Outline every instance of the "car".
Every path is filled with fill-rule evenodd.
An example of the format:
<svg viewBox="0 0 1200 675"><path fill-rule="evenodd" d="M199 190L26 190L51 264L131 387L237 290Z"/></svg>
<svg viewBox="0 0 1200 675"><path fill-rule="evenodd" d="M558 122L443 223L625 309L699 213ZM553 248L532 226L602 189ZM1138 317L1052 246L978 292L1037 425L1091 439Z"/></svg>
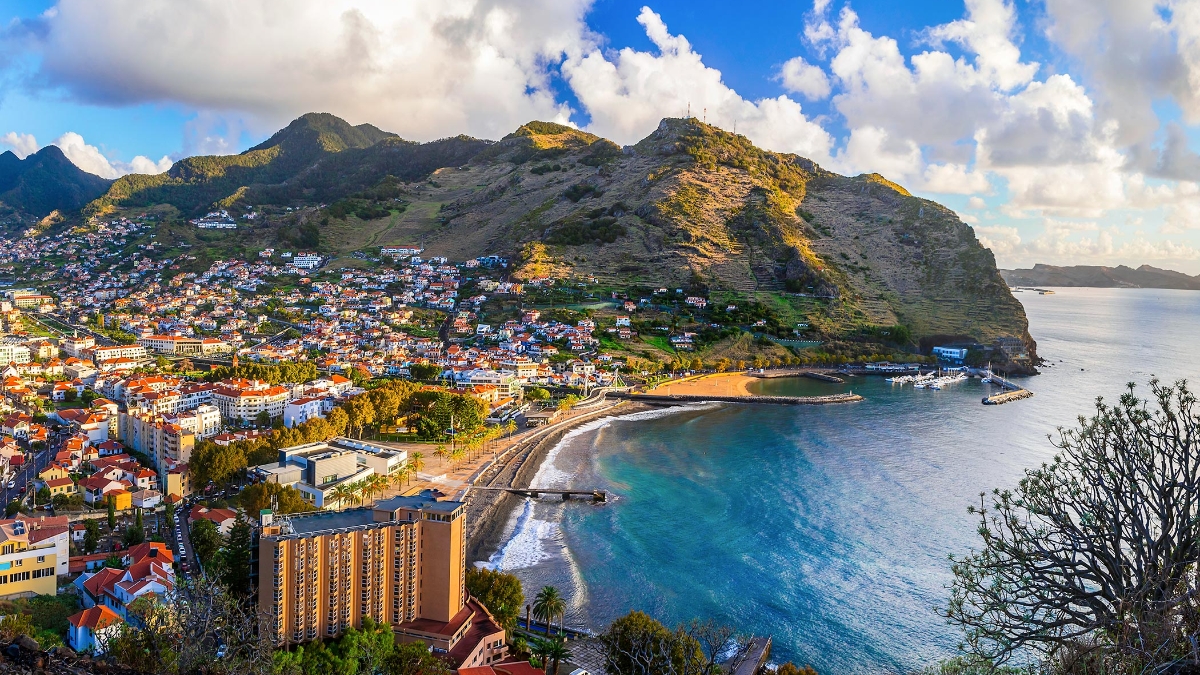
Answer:
<svg viewBox="0 0 1200 675"><path fill-rule="evenodd" d="M7 488L10 489L14 489L15 487L15 481L9 481L7 484Z"/></svg>

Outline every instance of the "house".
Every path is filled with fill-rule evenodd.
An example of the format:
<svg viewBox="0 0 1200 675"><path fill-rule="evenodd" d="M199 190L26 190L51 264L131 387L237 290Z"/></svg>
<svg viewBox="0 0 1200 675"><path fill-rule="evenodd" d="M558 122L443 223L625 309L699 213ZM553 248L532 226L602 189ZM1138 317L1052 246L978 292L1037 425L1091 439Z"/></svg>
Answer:
<svg viewBox="0 0 1200 675"><path fill-rule="evenodd" d="M148 509L157 507L161 502L162 495L158 491L151 489L143 489L132 493L131 497L132 505L138 508Z"/></svg>
<svg viewBox="0 0 1200 675"><path fill-rule="evenodd" d="M59 479L68 478L68 471L59 465L51 464L41 471L38 475L39 480L46 482Z"/></svg>
<svg viewBox="0 0 1200 675"><path fill-rule="evenodd" d="M84 610L69 617L68 644L75 652L101 654L105 652L105 645L107 641L113 638L120 629L121 617L114 611L103 605L99 605Z"/></svg>
<svg viewBox="0 0 1200 675"><path fill-rule="evenodd" d="M301 397L288 402L283 409L283 420L285 427L290 428L294 427L316 417L320 417L323 409L324 399L317 397Z"/></svg>
<svg viewBox="0 0 1200 675"><path fill-rule="evenodd" d="M198 519L204 519L213 522L222 535L228 535L237 518L236 512L230 509L209 509L205 507L197 505L190 511L189 518L194 521Z"/></svg>
<svg viewBox="0 0 1200 675"><path fill-rule="evenodd" d="M62 477L64 478L52 479L45 482L45 487L50 493L52 497L59 494L68 495L75 493L76 489L74 481L69 477Z"/></svg>

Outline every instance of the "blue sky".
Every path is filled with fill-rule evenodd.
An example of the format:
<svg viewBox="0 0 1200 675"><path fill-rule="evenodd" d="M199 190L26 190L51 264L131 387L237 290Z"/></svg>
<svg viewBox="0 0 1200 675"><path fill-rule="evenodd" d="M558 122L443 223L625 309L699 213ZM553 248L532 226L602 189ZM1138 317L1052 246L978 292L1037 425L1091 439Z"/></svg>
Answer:
<svg viewBox="0 0 1200 675"><path fill-rule="evenodd" d="M343 0L149 2L145 0L11 0L0 7L0 146L22 155L53 142L81 167L101 175L162 171L182 155L242 151L304 111L323 110L423 141L460 132L495 139L531 118L564 120L626 144L651 132L660 118L691 111L773 150L795 152L842 173L877 171L956 210L1004 265L1145 263L1200 273L1200 138L1200 57L1185 47L1196 40L1200 0L987 0L747 2L587 0L448 0L438 3Z"/></svg>

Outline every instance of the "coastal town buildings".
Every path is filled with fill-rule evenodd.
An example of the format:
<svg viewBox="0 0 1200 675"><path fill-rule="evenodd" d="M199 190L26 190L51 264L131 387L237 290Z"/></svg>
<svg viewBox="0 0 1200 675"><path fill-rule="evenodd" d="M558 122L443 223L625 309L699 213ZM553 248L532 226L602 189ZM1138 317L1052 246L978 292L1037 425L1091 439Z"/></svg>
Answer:
<svg viewBox="0 0 1200 675"><path fill-rule="evenodd" d="M312 443L280 449L279 461L251 468L250 473L259 480L295 487L308 502L317 508L338 508L344 506L337 498L339 488L365 479L373 475L393 477L407 465L407 452L368 442L340 437L328 441Z"/></svg>
<svg viewBox="0 0 1200 675"><path fill-rule="evenodd" d="M483 606L465 592L465 503L439 500L429 495L383 499L369 507L277 518L264 511L259 547L259 607L272 623L279 641L286 644L337 636L369 616L382 625L390 625L399 642L423 641L436 653L445 655L454 667L482 666L503 661L507 655L505 632Z"/></svg>

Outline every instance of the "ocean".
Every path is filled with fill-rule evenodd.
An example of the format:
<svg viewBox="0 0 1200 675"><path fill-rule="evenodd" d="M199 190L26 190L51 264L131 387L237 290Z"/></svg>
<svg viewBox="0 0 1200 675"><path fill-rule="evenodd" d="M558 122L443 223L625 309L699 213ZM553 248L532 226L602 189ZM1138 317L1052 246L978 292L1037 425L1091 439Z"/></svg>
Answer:
<svg viewBox="0 0 1200 675"><path fill-rule="evenodd" d="M671 626L695 617L713 619L774 639L773 661L813 665L821 674L907 672L954 655L960 634L934 612L946 602L950 554L965 553L980 542L967 509L985 491L1014 486L1025 470L1050 459L1056 450L1047 436L1091 413L1097 395L1114 402L1130 381L1145 395L1149 378L1196 380L1200 367L1191 348L1200 332L1200 292L1137 289L1058 289L1055 295L1020 292L1040 354L1049 363L1042 374L1022 380L1035 397L1001 406L980 405L989 387L973 379L936 392L890 385L877 377L850 378L844 386L794 378L762 381L763 393L811 394L853 391L867 398L861 403L823 407L719 404L651 411L600 421L575 430L551 451L533 483L540 486L602 488L615 496L608 504L526 502L509 521L510 537L491 562L519 576L530 597L543 585L554 585L570 599L566 624L596 630L631 609L641 609Z"/></svg>

